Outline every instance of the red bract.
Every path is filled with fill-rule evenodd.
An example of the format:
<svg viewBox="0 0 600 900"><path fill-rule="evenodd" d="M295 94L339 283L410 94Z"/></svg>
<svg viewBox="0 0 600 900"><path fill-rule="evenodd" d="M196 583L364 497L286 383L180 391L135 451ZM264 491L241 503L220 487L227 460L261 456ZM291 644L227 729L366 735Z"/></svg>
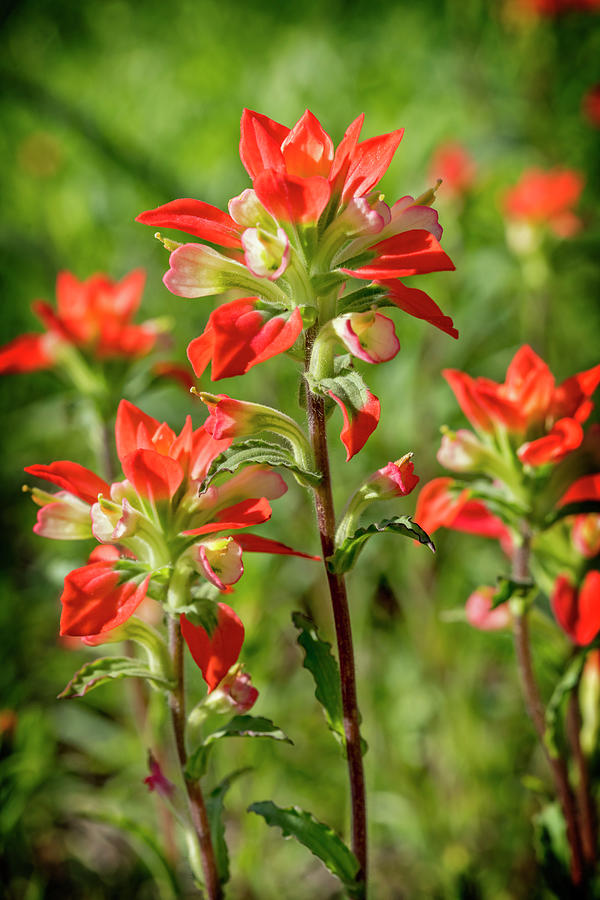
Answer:
<svg viewBox="0 0 600 900"><path fill-rule="evenodd" d="M126 622L135 611L146 595L149 579L149 575L139 584L133 581L123 581L121 575L114 567L114 562L109 561L93 562L66 575L61 601L62 609L60 628L60 635L83 636L103 634Z"/></svg>
<svg viewBox="0 0 600 900"><path fill-rule="evenodd" d="M340 408L343 416L343 427L340 433L340 437L346 449L347 454L346 458L347 462L361 449L377 426L380 415L380 403L377 397L367 390L361 406L352 406L339 397L332 391L328 392Z"/></svg>
<svg viewBox="0 0 600 900"><path fill-rule="evenodd" d="M555 616L559 624L575 644L584 646L590 643L596 636L600 630L600 572L592 570L587 573L579 590L566 575L560 575L556 580L551 599L551 605Z"/></svg>
<svg viewBox="0 0 600 900"><path fill-rule="evenodd" d="M507 218L516 221L525 221L534 224L547 224L559 237L568 237L575 233L581 226L580 220L572 211L580 196L584 182L580 174L572 170L557 168L546 172L535 167L524 173L515 187L506 192L504 200L504 207Z"/></svg>
<svg viewBox="0 0 600 900"><path fill-rule="evenodd" d="M469 492L466 488L457 494L450 491L454 479L443 477L434 479L423 487L417 500L415 519L427 533L431 534L439 528L443 527L509 542L511 539L509 530L498 517L489 512L484 503L478 500L469 499Z"/></svg>
<svg viewBox="0 0 600 900"><path fill-rule="evenodd" d="M235 300L216 309L209 317L208 323L202 335L192 341L188 347L188 357L196 375L200 377L212 360L211 381L243 374L255 365L289 349L295 342L302 330L302 319L298 307L289 315L273 315L266 310L258 309L259 299L250 297Z"/></svg>
<svg viewBox="0 0 600 900"><path fill-rule="evenodd" d="M48 303L37 301L32 308L48 329L45 335L27 334L19 337L0 349L0 373L22 372L54 366L62 344L72 344L99 359L142 356L148 353L156 344L158 332L153 323L133 324L131 320L140 303L145 281L144 270L135 270L117 283L103 275L95 275L81 282L68 271L58 274L56 286L57 304L56 312Z"/></svg>
<svg viewBox="0 0 600 900"><path fill-rule="evenodd" d="M217 625L210 638L203 627L193 625L183 614L180 619L182 633L194 660L201 670L210 692L216 688L239 657L244 639L244 626L235 612L224 603L219 603Z"/></svg>

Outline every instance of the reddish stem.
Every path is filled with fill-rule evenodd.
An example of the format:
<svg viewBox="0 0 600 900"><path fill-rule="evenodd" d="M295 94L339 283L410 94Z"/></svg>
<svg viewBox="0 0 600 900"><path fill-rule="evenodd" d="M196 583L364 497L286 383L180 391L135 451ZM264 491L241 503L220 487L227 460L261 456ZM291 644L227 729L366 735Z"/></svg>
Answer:
<svg viewBox="0 0 600 900"><path fill-rule="evenodd" d="M352 848L361 868L356 881L364 881L366 895L367 857L367 831L365 786L360 734L360 718L357 701L355 668L351 624L344 576L331 573L327 568L326 559L333 554L335 547L335 516L333 503L323 400L311 392L307 385L306 393L309 430L316 468L322 475L321 481L314 491L317 520L334 619L339 659L346 751L351 794L352 816Z"/></svg>
<svg viewBox="0 0 600 900"><path fill-rule="evenodd" d="M192 820L200 848L205 885L209 900L222 900L223 895L218 873L205 802L199 781L190 781L185 778L185 768L187 761L187 753L185 745L185 707L183 641L179 621L168 616L168 628L169 646L176 686L169 694L169 701L178 757L188 796Z"/></svg>

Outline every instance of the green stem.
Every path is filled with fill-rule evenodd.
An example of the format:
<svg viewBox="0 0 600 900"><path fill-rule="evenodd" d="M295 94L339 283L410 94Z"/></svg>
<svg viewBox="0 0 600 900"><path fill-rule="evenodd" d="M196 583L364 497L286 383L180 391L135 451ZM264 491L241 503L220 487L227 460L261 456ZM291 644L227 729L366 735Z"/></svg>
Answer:
<svg viewBox="0 0 600 900"><path fill-rule="evenodd" d="M339 658L345 741L352 807L352 848L361 868L357 880L364 880L364 889L360 895L356 895L359 900L366 897L367 863L367 827L365 785L360 736L360 717L357 703L356 680L351 623L344 577L330 572L327 567L326 559L333 554L335 547L335 518L332 494L323 399L312 393L307 385L306 394L309 429L315 464L322 477L320 484L313 489L324 562L332 604ZM310 366L310 355L314 333L308 332L306 367Z"/></svg>
<svg viewBox="0 0 600 900"><path fill-rule="evenodd" d="M201 787L199 781L188 781L185 776L185 768L187 761L187 753L185 743L185 702L183 640L178 619L168 616L168 625L169 647L176 685L169 695L169 703L178 757L188 796L190 811L200 851L206 891L210 900L222 900L223 894L219 879L207 812Z"/></svg>
<svg viewBox="0 0 600 900"><path fill-rule="evenodd" d="M566 763L562 757L550 754L545 739L546 725L545 710L533 669L528 622L528 610L513 610L513 628L515 648L521 684L527 710L534 726L550 768L565 821L570 852L570 869L573 886L578 890L582 888L584 876L582 848L573 793L569 781ZM518 581L527 581L530 577L529 563L531 548L531 534L529 526L523 525L521 544L516 548L513 558L513 578Z"/></svg>
<svg viewBox="0 0 600 900"><path fill-rule="evenodd" d="M580 739L581 725L581 716L578 695L576 686L570 696L567 709L567 731L578 775L577 788L577 796L584 858L591 871L595 870L597 859L597 827L596 812L592 798L589 772L586 758L583 752Z"/></svg>

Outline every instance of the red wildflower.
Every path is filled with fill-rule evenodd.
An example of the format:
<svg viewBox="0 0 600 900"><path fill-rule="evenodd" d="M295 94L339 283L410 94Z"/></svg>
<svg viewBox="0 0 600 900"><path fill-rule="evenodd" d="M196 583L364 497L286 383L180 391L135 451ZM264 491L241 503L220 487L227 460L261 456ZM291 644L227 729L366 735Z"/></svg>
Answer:
<svg viewBox="0 0 600 900"><path fill-rule="evenodd" d="M480 630L498 630L508 627L511 621L510 609L506 603L492 610L492 605L495 589L490 586L482 586L472 593L466 601L465 610L467 622L474 627Z"/></svg>
<svg viewBox="0 0 600 900"><path fill-rule="evenodd" d="M377 397L366 389L363 405L355 407L350 405L332 391L328 392L340 408L343 416L343 426L340 437L347 451L346 461L349 461L356 453L360 451L373 431L377 426L380 414L380 403Z"/></svg>
<svg viewBox="0 0 600 900"><path fill-rule="evenodd" d="M511 541L510 531L498 517L489 512L484 503L478 500L469 499L469 490L465 489L457 495L450 491L454 479L442 477L428 482L419 493L415 514L415 519L429 535L439 528L443 527L500 540L505 545Z"/></svg>
<svg viewBox="0 0 600 900"><path fill-rule="evenodd" d="M515 187L506 192L504 200L504 208L508 218L517 221L525 221L534 224L546 224L560 237L570 237L582 226L580 220L573 212L573 208L576 204L583 188L583 177L573 170L557 168L546 172L536 168L532 168L524 173Z"/></svg>
<svg viewBox="0 0 600 900"><path fill-rule="evenodd" d="M37 301L32 308L48 329L45 335L30 334L22 335L0 349L0 373L21 372L50 367L56 362L62 344L72 344L100 359L146 355L154 346L159 332L151 321L138 326L130 322L140 303L145 281L144 270L134 270L118 283L103 275L95 275L82 283L70 272L60 272L56 284L57 306L56 312L47 302Z"/></svg>

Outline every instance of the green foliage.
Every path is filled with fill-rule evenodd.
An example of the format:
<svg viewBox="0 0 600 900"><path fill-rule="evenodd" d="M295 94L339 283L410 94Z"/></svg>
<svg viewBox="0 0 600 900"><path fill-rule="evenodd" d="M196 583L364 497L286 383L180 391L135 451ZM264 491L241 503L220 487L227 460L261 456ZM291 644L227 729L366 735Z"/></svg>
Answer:
<svg viewBox="0 0 600 900"><path fill-rule="evenodd" d="M343 720L343 712L339 668L337 661L331 651L331 644L320 639L314 622L300 612L294 612L291 617L295 627L299 630L298 643L303 649L305 655L303 665L312 675L316 685L315 696L323 708L329 727L343 746L345 739Z"/></svg>
<svg viewBox="0 0 600 900"><path fill-rule="evenodd" d="M203 776L206 770L209 749L215 741L228 737L256 737L268 738L293 744L291 739L269 719L250 715L239 715L234 717L223 726L207 734L200 745L189 758L186 767L186 777L192 781Z"/></svg>
<svg viewBox="0 0 600 900"><path fill-rule="evenodd" d="M411 538L428 547L435 553L435 547L429 536L417 523L413 522L411 516L396 516L368 526L358 528L353 534L344 539L333 555L327 560L330 571L342 574L353 568L364 545L371 537L377 534L389 532Z"/></svg>
<svg viewBox="0 0 600 900"><path fill-rule="evenodd" d="M260 464L275 468L284 468L292 474L300 484L307 486L317 485L322 477L316 472L303 468L295 461L289 448L281 444L260 439L247 439L238 442L219 456L213 463L203 485L203 489L207 488L215 477L224 472L232 473L244 466L252 464Z"/></svg>
<svg viewBox="0 0 600 900"><path fill-rule="evenodd" d="M63 690L58 696L59 699L67 699L84 696L93 690L111 681L132 677L145 679L156 688L169 690L172 683L151 670L148 666L128 657L105 657L87 663L77 671Z"/></svg>
<svg viewBox="0 0 600 900"><path fill-rule="evenodd" d="M359 865L354 855L335 832L328 826L318 821L309 813L297 807L282 809L270 801L252 803L248 810L262 816L270 827L280 827L284 837L293 837L319 858L342 883L351 897L362 896L361 885L357 880Z"/></svg>
<svg viewBox="0 0 600 900"><path fill-rule="evenodd" d="M215 855L218 873L221 884L227 883L230 877L229 866L229 857L223 820L224 799L233 782L249 770L245 768L233 772L219 783L206 797L206 806L210 829Z"/></svg>

